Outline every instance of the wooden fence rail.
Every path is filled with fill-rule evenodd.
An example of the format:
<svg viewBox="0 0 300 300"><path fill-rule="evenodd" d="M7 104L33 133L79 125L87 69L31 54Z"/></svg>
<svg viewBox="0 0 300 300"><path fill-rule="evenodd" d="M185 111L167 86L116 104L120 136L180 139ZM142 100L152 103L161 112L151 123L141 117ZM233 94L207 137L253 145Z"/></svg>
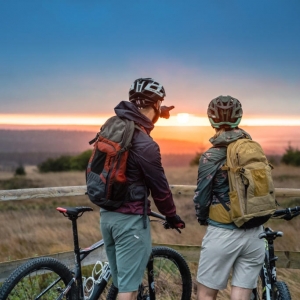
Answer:
<svg viewBox="0 0 300 300"><path fill-rule="evenodd" d="M66 187L58 187L36 188L26 189L4 190L0 190L0 200L3 201L20 200L24 200L42 198L68 197L73 196L81 196L86 194L86 186L70 186ZM169 185L173 195L185 195L189 196L193 195L196 188L196 185ZM300 189L279 188L275 188L275 193L277 197L300 197Z"/></svg>
<svg viewBox="0 0 300 300"><path fill-rule="evenodd" d="M86 194L86 186L70 186L66 187L58 187L36 188L28 189L6 190L0 190L0 201L22 200L44 198L66 197L75 196L82 196ZM300 269L300 252L284 251L275 251L275 255L279 258L277 265L278 268L283 268ZM185 258L189 262L198 262L200 253L200 246L153 244L156 245L160 245L167 246L179 251ZM15 268L29 259L29 258L19 260L0 263L0 282L2 282ZM180 195L193 196L196 186L192 185L169 185L173 195ZM102 261L106 261L106 254L103 246L92 253L83 261L83 265L90 265L94 263L98 260ZM72 250L71 252L66 252L47 255L55 258L61 261L71 267L74 263L74 254ZM277 197L300 197L300 189L276 188L275 191Z"/></svg>

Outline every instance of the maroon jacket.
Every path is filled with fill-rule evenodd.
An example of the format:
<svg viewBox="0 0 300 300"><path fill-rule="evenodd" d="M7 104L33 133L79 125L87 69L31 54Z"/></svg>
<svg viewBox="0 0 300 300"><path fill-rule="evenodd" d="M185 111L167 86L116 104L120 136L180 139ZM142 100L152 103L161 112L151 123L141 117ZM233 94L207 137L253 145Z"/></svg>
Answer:
<svg viewBox="0 0 300 300"><path fill-rule="evenodd" d="M145 186L146 184L148 197L150 193L160 213L169 217L176 215L176 209L170 189L161 162L160 148L156 142L150 137L150 133L154 126L152 122L147 117L140 113L135 105L127 101L121 101L115 108L115 112L117 116L131 120L143 128L146 132L136 129L135 130L132 141L132 146L130 149L127 164L126 176L130 185L136 183L129 188L130 197L130 201L125 203L115 211L127 214L143 214L144 210ZM148 215L150 211L150 201L148 198Z"/></svg>

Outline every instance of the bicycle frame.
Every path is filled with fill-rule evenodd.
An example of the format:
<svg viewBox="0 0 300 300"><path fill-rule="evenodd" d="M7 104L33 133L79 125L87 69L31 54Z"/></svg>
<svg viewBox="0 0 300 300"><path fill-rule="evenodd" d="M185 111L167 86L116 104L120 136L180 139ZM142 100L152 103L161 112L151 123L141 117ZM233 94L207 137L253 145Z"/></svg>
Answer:
<svg viewBox="0 0 300 300"><path fill-rule="evenodd" d="M81 265L81 261L86 257L92 252L97 249L104 246L104 242L103 239L97 242L91 246L87 248L81 249L79 247L78 232L77 227L77 220L81 215L72 216L71 214L66 216L71 220L72 224L73 237L74 245L75 261L75 265L73 273L74 275L72 279L68 284L66 288L62 292L58 299L62 299L67 293L71 288L73 284L77 281L77 285L79 296L79 300L84 299L84 291L85 285L83 285L82 276ZM111 277L111 271L107 262L101 269L101 273L98 279L94 281L93 278L93 287L88 299L91 300L97 300L102 293ZM149 261L147 265L148 279L150 300L151 299L155 300L154 278L153 269L153 257L151 254ZM165 221L165 218L159 214L151 211L151 216L158 218ZM169 228L166 224L165 228ZM180 230L176 228L177 231L180 232ZM95 265L96 267L97 261Z"/></svg>
<svg viewBox="0 0 300 300"><path fill-rule="evenodd" d="M78 216L70 216L69 214L68 218L72 221L72 226L74 246L75 260L75 265L73 273L74 274L73 279L69 282L67 286L58 299L62 299L64 296L71 288L75 281L77 281L78 292L79 300L84 299L84 288L82 279L81 262L87 256L92 252L97 249L104 246L104 242L103 239L99 241L87 248L81 249L79 247L78 233L77 226L77 222ZM89 300L96 300L100 296L107 284L107 283L111 277L111 273L109 265L106 263L101 271L101 274L98 279L99 280L93 281L93 286L92 293L89 297Z"/></svg>

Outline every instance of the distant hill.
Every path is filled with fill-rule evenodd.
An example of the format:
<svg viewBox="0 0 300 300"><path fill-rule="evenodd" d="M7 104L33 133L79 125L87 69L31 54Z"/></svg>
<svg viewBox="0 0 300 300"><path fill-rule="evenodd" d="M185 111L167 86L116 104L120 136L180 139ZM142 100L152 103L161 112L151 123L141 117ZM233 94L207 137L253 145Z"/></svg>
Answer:
<svg viewBox="0 0 300 300"><path fill-rule="evenodd" d="M88 142L95 137L95 132L79 131L44 130L0 130L0 165L13 166L20 164L36 165L50 157L54 158L64 154L74 155L82 152L88 149L92 149ZM178 166L188 164L199 149L199 144L193 142L163 139L156 139L160 147L164 163Z"/></svg>
<svg viewBox="0 0 300 300"><path fill-rule="evenodd" d="M50 157L57 157L63 154L68 154L75 155L92 148L87 142L94 138L97 131L61 130L54 129L48 130L18 130L0 129L0 165L11 165L15 166L21 163L35 165L45 160ZM188 164L191 159L195 156L196 152L201 152L210 147L209 138L215 133L211 127L156 127L151 134L160 147L164 164L180 166ZM244 129L249 132L253 139L260 143L267 154L274 156L282 155L289 144L296 148L300 149L300 140L299 131L300 127L273 127L245 127Z"/></svg>

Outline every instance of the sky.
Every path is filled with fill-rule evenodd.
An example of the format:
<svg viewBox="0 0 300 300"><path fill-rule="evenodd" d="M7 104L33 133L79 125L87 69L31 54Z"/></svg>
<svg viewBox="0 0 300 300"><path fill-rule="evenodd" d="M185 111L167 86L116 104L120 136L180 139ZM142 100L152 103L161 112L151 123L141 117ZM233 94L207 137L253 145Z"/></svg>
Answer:
<svg viewBox="0 0 300 300"><path fill-rule="evenodd" d="M0 129L3 124L79 124L100 123L107 117L113 114L114 107L122 100L127 100L130 85L136 79L142 77L152 77L163 85L166 91L164 105L175 105L171 120L159 120L160 125L176 124L187 125L208 124L206 117L207 106L210 100L220 95L231 95L241 101L244 113L243 122L248 126L251 119L255 125L261 125L269 120L269 124L300 125L300 100L300 2L296 0L283 1L273 0L196 0L181 1L177 0L128 0L70 1L64 0L11 1L0 0Z"/></svg>

